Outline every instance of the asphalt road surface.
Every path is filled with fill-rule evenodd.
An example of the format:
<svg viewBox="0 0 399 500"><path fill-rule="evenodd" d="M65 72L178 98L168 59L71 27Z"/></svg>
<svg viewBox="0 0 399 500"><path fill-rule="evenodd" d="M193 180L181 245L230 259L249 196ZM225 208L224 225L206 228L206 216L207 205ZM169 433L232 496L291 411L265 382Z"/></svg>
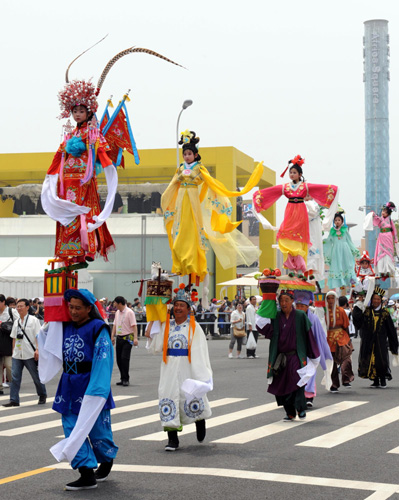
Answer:
<svg viewBox="0 0 399 500"><path fill-rule="evenodd" d="M221 499L290 499L295 498L369 500L399 499L399 368L392 368L393 378L386 389L370 389L370 381L356 378L351 389L340 389L338 394L328 393L321 384L322 372L318 374L318 395L313 409L309 410L305 421L283 422L284 411L276 405L274 397L267 393L266 376L268 341L259 339L257 359L227 359L228 340L209 340L208 344L214 373L214 391L209 394L213 415L207 422L207 438L200 445L196 440L194 426L187 426L180 436L180 448L175 452L165 452L166 434L162 432L158 414L157 390L161 357L149 355L144 348L145 340L140 338L139 348L132 350L131 369L131 386L125 387L115 386L120 374L115 366L112 382L112 388L117 407L112 413L114 436L119 452L109 479L94 490L77 492L64 492L64 485L80 475L65 463L57 464L48 449L63 437L60 416L50 408L58 380L48 384L48 404L40 406L29 374L25 371L21 391L21 408L0 408L0 445L1 453L0 496L2 500L88 498L107 499L111 498L144 500L167 498L191 500L204 498ZM356 338L354 345L353 364L356 372L359 342ZM0 403L8 402L8 393L0 398Z"/></svg>

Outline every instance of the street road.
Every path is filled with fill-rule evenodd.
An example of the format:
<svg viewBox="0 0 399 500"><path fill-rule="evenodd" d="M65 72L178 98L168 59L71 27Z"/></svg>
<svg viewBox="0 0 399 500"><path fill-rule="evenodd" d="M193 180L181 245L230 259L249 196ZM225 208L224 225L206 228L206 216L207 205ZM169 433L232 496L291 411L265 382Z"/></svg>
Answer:
<svg viewBox="0 0 399 500"><path fill-rule="evenodd" d="M393 368L393 379L386 390L370 388L370 381L356 378L351 389L340 389L338 394L329 393L320 385L322 371L318 379L318 396L305 421L283 422L284 410L276 406L275 399L267 393L266 376L268 341L261 339L258 346L259 359L228 359L228 340L209 340L208 344L214 373L214 391L209 394L213 415L207 422L207 436L203 444L196 442L194 426L187 426L180 436L180 448L174 453L165 453L166 434L162 432L158 414L157 390L161 357L149 355L144 348L145 340L140 338L139 348L132 350L131 371L131 385L127 387L116 386L119 372L114 368L112 387L117 407L112 413L114 437L120 449L109 480L98 485L98 489L81 492L64 492L64 485L79 476L67 463L57 464L48 449L63 437L60 416L51 409L51 401L56 389L57 379L48 385L48 404L40 407L29 374L25 372L21 392L21 408L0 408L0 441L1 451L0 498L8 500L86 498L107 499L113 497L141 500L167 498L191 500L207 497L214 499L287 499L296 498L374 500L399 499L399 368ZM353 360L356 374L359 339L355 339ZM9 395L0 397L0 403L8 402Z"/></svg>

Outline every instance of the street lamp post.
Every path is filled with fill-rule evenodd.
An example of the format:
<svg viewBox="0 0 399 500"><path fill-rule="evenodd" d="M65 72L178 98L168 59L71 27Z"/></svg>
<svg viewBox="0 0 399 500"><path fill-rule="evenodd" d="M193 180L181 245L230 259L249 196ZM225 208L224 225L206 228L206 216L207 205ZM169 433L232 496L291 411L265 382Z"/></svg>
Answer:
<svg viewBox="0 0 399 500"><path fill-rule="evenodd" d="M178 116L176 130L176 144L177 164L177 168L179 168L179 143L178 145L179 139L179 125L180 117L183 111L194 103L193 102L192 100L185 100L182 105L182 108Z"/></svg>

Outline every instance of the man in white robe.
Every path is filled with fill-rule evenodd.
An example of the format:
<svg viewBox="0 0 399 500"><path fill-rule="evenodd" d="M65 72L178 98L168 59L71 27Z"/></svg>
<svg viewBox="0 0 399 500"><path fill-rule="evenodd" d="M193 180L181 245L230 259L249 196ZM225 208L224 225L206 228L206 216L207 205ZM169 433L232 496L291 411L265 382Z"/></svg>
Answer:
<svg viewBox="0 0 399 500"><path fill-rule="evenodd" d="M174 451L180 446L177 432L182 430L183 425L195 422L198 442L203 442L206 432L205 419L211 417L211 410L206 396L207 392L213 389L213 380L206 338L200 325L196 323L194 313L190 315L191 303L189 295L180 289L174 301L174 319L169 319L164 323L155 322L149 325L145 335L150 338L149 350L153 353L162 352L164 357L161 366L159 389L159 407L161 422L164 429L168 434L168 442L164 451ZM169 336L165 340L165 335Z"/></svg>

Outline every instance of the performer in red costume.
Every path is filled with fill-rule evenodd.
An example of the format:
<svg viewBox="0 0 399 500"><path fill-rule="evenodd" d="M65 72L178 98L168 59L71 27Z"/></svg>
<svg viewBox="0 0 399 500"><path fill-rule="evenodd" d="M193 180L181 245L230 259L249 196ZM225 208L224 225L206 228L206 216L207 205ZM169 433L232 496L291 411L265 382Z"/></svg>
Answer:
<svg viewBox="0 0 399 500"><path fill-rule="evenodd" d="M308 248L311 244L309 236L309 220L304 200L312 197L319 205L329 208L331 213L326 216L325 221L332 221L332 216L338 203L338 186L330 185L312 184L304 181L302 166L305 160L299 155L290 160L287 167L281 176L282 178L289 167L290 182L283 185L278 185L257 191L253 196L254 206L257 213L269 208L283 195L288 198L288 204L286 208L283 221L277 234L279 248L283 254L285 268L301 273L306 271L306 263Z"/></svg>
<svg viewBox="0 0 399 500"><path fill-rule="evenodd" d="M114 244L105 222L112 209L117 186L117 177L116 170L107 154L109 147L97 126L94 114L98 107L94 86L91 82L75 81L66 85L59 95L62 111L62 117L67 117L71 113L77 125L74 130L67 129L64 140L57 152L47 174L48 192L44 194L46 213L57 221L55 253L56 257L74 262L95 260L96 255L100 255L106 260L109 251L114 249ZM101 211L96 178L95 166L96 158L100 162L106 176L108 188L108 197L103 213ZM59 206L55 205L56 201L51 199L51 191L56 185ZM68 204L69 213L65 213L61 200L65 201L64 205Z"/></svg>
<svg viewBox="0 0 399 500"><path fill-rule="evenodd" d="M68 74L70 67L77 58L70 64L66 72L66 86L59 94L59 100L62 112L60 118L67 118L72 115L78 126L74 129L67 123L64 140L56 154L43 183L41 202L44 210L51 218L57 221L55 256L64 261L66 265L76 262L92 261L98 256L102 256L106 261L109 252L114 248L114 243L105 223L112 211L118 182L116 169L107 153L110 149L99 129L95 115L98 107L97 98L108 72L118 60L128 54L140 52L155 56L176 65L180 65L155 52L144 48L132 47L115 55L104 68L96 86L89 81L81 80L69 81ZM108 192L104 207L101 211L96 178L96 168L104 168ZM79 57L88 51L84 51Z"/></svg>

